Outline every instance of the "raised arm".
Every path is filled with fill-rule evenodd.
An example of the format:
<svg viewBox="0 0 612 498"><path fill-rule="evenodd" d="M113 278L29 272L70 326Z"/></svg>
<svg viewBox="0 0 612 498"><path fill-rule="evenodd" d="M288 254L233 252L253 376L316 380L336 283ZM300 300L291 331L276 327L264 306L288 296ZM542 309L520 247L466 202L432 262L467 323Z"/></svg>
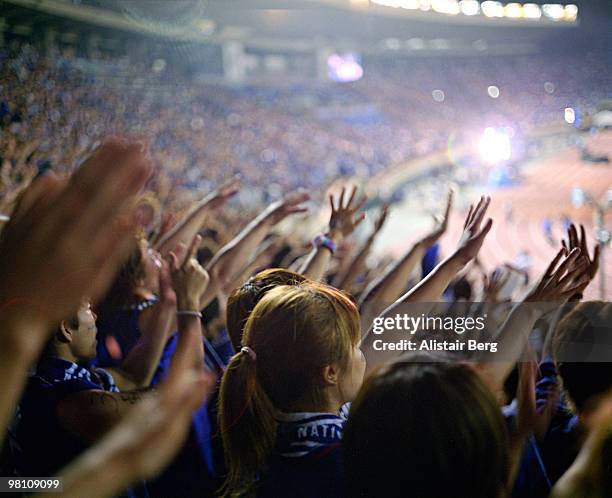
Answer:
<svg viewBox="0 0 612 498"><path fill-rule="evenodd" d="M456 249L449 257L444 260L427 276L412 289L399 299L396 304L419 302L437 302L455 275L467 265L472 259L476 257L493 223L490 218L481 226L482 221L490 203L490 198L482 196L475 208L471 205L465 222L463 233Z"/></svg>
<svg viewBox="0 0 612 498"><path fill-rule="evenodd" d="M156 248L165 256L172 250L181 244L189 244L197 233L201 229L211 210L215 209L221 206L239 191L239 182L237 178L232 178L208 195L193 207L182 220L177 223L156 242Z"/></svg>
<svg viewBox="0 0 612 498"><path fill-rule="evenodd" d="M448 196L444 216L436 228L430 233L418 241L395 263L390 266L381 277L374 281L365 292L360 301L361 306L367 305L369 309L369 313L377 314L381 312L387 304L396 300L405 288L407 282L415 267L422 259L426 251L437 242L446 231L452 203L453 192L451 191Z"/></svg>
<svg viewBox="0 0 612 498"><path fill-rule="evenodd" d="M307 208L299 206L310 198L306 192L295 192L286 196L283 200L273 203L248 224L241 232L215 255L206 268L210 276L210 283L200 302L200 310L212 301L220 289L226 288L232 281L234 277L245 265L258 246L269 232L271 228L292 214L305 212Z"/></svg>
<svg viewBox="0 0 612 498"><path fill-rule="evenodd" d="M338 199L334 200L333 195L329 196L331 211L329 224L326 233L315 238L315 246L301 266L298 271L309 279L318 281L323 279L331 260L334 249L341 241L350 236L365 217L365 214L357 215L358 211L363 207L367 199L364 195L357 203L355 196L358 188L354 186L345 206L345 197L346 189L343 187Z"/></svg>
<svg viewBox="0 0 612 498"><path fill-rule="evenodd" d="M375 224L374 230L352 260L348 264L344 269L340 271L334 280L333 285L338 288L350 292L350 288L353 282L362 271L376 237L382 229L388 216L389 206L385 205L382 210L380 215Z"/></svg>

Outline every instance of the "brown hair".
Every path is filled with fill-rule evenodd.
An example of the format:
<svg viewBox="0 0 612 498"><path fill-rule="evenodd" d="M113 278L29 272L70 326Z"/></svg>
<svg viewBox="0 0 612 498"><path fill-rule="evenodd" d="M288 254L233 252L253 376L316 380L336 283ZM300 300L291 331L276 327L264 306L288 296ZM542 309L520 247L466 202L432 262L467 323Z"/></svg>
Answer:
<svg viewBox="0 0 612 498"><path fill-rule="evenodd" d="M230 338L235 350L238 351L241 346L243 330L249 316L255 306L267 292L276 287L282 285L297 285L309 279L300 274L281 268L265 269L253 276L241 286L235 289L230 295L227 302L226 315L226 322L227 328Z"/></svg>
<svg viewBox="0 0 612 498"><path fill-rule="evenodd" d="M428 359L416 356L415 362L399 362L382 369L368 379L353 404L343 437L343 450L347 482L351 495L366 498L415 496L433 498L494 498L500 496L507 482L509 471L508 441L501 413L492 394L470 366L458 363L427 363Z"/></svg>
<svg viewBox="0 0 612 498"><path fill-rule="evenodd" d="M224 496L241 496L254 492L253 483L258 472L263 471L276 439L275 411L291 412L298 402L310 402L316 405L323 401L319 374L326 365L336 364L346 369L353 347L358 343L360 335L359 316L356 306L347 295L332 287L314 282L305 282L297 286L279 286L266 293L250 314L244 331L243 344L255 353L253 357L246 352L236 354L231 360L223 376L220 391L219 418L228 469L228 473L223 490Z"/></svg>

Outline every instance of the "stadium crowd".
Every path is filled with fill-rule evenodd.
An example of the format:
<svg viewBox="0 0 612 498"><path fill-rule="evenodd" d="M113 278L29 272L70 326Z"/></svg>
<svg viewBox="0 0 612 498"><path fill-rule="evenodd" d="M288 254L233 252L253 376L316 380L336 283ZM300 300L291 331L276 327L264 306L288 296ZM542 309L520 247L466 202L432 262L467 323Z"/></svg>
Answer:
<svg viewBox="0 0 612 498"><path fill-rule="evenodd" d="M571 224L549 267L528 286L523 277L508 295L508 279L520 272L508 265L486 275L477 257L495 220L486 217L491 198L483 196L467 209L461 237L452 252L440 256L437 243L446 234L454 201L450 191L435 226L397 259L372 270L365 263L390 210L384 206L367 238L358 245L349 243L362 222L367 198L350 184L321 195L332 179L361 163L370 175L389 162L432 149L452 130L437 130L428 110L414 106L411 131L389 124L376 134L352 124L322 122L311 115L296 116L281 96L267 106L256 91L176 84L171 89L160 74L149 81L137 75L143 68L124 66L125 86L87 70L88 61L58 54L43 56L30 46L22 46L12 54L5 52L1 71L0 312L0 417L3 477L61 477L64 497L131 496L135 497L248 496L271 497L544 497L609 496L612 486L609 453L612 430L612 363L604 355L612 321L610 302L582 302L583 292L599 272L599 247L590 248L584 229ZM417 309L447 317L489 313L484 336L500 344L500 356L431 350L384 357L376 354L371 323ZM327 218L304 244L294 232L307 223L306 203L316 201ZM409 108L425 99L408 86L383 92ZM355 85L350 91L373 99L370 87ZM100 60L89 63L116 68L120 61ZM402 111L380 105L389 120ZM477 114L466 97L461 112ZM478 78L469 68L456 81ZM482 280L482 287L468 285L466 276Z"/></svg>

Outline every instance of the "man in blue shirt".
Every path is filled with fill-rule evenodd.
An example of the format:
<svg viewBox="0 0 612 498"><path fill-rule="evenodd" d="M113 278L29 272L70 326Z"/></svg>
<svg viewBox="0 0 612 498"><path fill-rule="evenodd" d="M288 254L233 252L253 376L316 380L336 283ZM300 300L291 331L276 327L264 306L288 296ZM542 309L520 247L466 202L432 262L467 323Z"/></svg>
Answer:
<svg viewBox="0 0 612 498"><path fill-rule="evenodd" d="M16 462L17 469L22 476L55 476L59 470L87 448L90 444L118 422L129 409L143 397L149 395L145 390L134 390L136 385L125 372L118 369L88 369L82 366L96 356L96 318L88 303L84 303L75 316L61 322L45 349L33 375L29 379L24 395L20 403L17 428L17 439L22 450ZM143 488L138 496L148 496ZM132 389L123 393L120 389Z"/></svg>

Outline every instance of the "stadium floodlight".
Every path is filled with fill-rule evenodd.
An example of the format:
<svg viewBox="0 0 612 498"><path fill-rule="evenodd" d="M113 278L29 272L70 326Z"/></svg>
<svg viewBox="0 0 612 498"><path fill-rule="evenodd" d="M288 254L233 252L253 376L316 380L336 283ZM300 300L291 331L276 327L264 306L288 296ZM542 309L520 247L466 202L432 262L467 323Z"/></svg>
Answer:
<svg viewBox="0 0 612 498"><path fill-rule="evenodd" d="M481 3L481 9L483 13L486 17L498 17L500 18L504 16L504 10L503 6L501 2L488 0Z"/></svg>
<svg viewBox="0 0 612 498"><path fill-rule="evenodd" d="M476 0L460 0L459 5L461 11L464 15L471 16L478 15L480 11L480 3Z"/></svg>
<svg viewBox="0 0 612 498"><path fill-rule="evenodd" d="M435 39L431 39L429 42L429 46L431 49L438 50L445 50L450 48L450 45L448 40L443 38L437 38Z"/></svg>
<svg viewBox="0 0 612 498"><path fill-rule="evenodd" d="M401 43L399 39L395 38L386 38L384 44L385 42L385 47L391 50L399 50L401 47Z"/></svg>
<svg viewBox="0 0 612 498"><path fill-rule="evenodd" d="M421 50L425 48L425 42L423 39L419 38L412 38L406 41L406 47L411 50Z"/></svg>
<svg viewBox="0 0 612 498"><path fill-rule="evenodd" d="M530 19L540 19L542 14L540 6L536 4L532 3L527 3L523 5L523 17Z"/></svg>
<svg viewBox="0 0 612 498"><path fill-rule="evenodd" d="M569 4L565 6L564 11L564 20L569 21L571 22L576 21L578 13L578 7L573 4Z"/></svg>
<svg viewBox="0 0 612 498"><path fill-rule="evenodd" d="M565 121L569 124L574 124L576 118L574 109L568 107L564 109L564 117Z"/></svg>
<svg viewBox="0 0 612 498"><path fill-rule="evenodd" d="M542 10L545 16L554 21L562 20L565 14L565 10L562 4L545 4L542 6Z"/></svg>
<svg viewBox="0 0 612 498"><path fill-rule="evenodd" d="M479 146L478 147L481 158L486 162L490 164L495 164L500 162L509 160L511 156L511 150L510 137L504 132L498 131L491 127L487 127L484 132L479 142Z"/></svg>
<svg viewBox="0 0 612 498"><path fill-rule="evenodd" d="M524 14L523 11L523 7L520 3L516 3L512 2L514 3L509 3L505 5L504 9L504 13L505 17L512 18L522 18Z"/></svg>
<svg viewBox="0 0 612 498"><path fill-rule="evenodd" d="M372 0L372 3L382 6L386 7L399 8L401 3L400 0Z"/></svg>
<svg viewBox="0 0 612 498"><path fill-rule="evenodd" d="M411 10L415 10L420 8L420 4L418 0L401 0L400 4L402 8Z"/></svg>
<svg viewBox="0 0 612 498"><path fill-rule="evenodd" d="M451 15L456 15L460 13L460 8L457 0L432 0L431 5L432 9L436 12Z"/></svg>

